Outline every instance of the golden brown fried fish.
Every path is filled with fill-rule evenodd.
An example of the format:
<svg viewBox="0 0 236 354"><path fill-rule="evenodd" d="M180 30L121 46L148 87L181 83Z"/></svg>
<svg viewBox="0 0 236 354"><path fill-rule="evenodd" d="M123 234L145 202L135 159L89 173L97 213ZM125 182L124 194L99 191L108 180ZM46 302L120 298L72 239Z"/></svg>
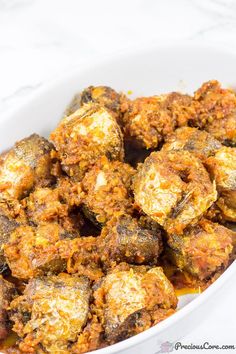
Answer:
<svg viewBox="0 0 236 354"><path fill-rule="evenodd" d="M125 262L133 264L157 264L159 256L163 248L160 230L153 230L141 227L137 220L128 215L123 215L119 217L111 219L102 230L101 237L97 239L100 244L99 247L101 254L102 261L108 266L111 262Z"/></svg>
<svg viewBox="0 0 236 354"><path fill-rule="evenodd" d="M140 167L134 179L134 185L133 185L135 201L140 208L150 217L164 227L164 229L170 233L181 233L186 226L199 218L213 203L217 197L216 189L200 160L195 157L187 151L167 151L153 152Z"/></svg>
<svg viewBox="0 0 236 354"><path fill-rule="evenodd" d="M153 323L153 316L156 310L162 309L166 317L170 314L170 309L172 314L177 304L177 300L173 287L164 274L162 268L158 267L150 269L143 266L132 267L121 263L117 268L113 269L103 280L100 287L95 291L94 295L98 313L100 314L101 320L105 327L105 333L106 339L110 344L127 338L149 328Z"/></svg>
<svg viewBox="0 0 236 354"><path fill-rule="evenodd" d="M2 340L8 336L10 328L10 324L8 316L8 308L12 299L15 294L16 296L16 291L14 285L11 283L7 281L0 275L0 340Z"/></svg>
<svg viewBox="0 0 236 354"><path fill-rule="evenodd" d="M103 157L97 163L85 176L82 182L82 188L85 194L83 202L83 209L86 214L92 221L103 224L107 222L112 217L126 213L129 214L133 212L133 200L131 190L131 184L132 178L136 171L129 165L118 161L109 161L107 158Z"/></svg>
<svg viewBox="0 0 236 354"><path fill-rule="evenodd" d="M60 245L60 240L69 239L79 236L75 234L71 235L54 222L37 227L29 226L20 226L12 232L8 242L3 246L5 256L9 267L14 277L22 279L26 279L45 274L49 272L53 273L57 273L65 270L66 266L66 261L60 257L59 251Z"/></svg>
<svg viewBox="0 0 236 354"><path fill-rule="evenodd" d="M8 151L4 158L0 171L0 199L21 199L31 191L36 185L44 187L49 185L53 182L54 178L51 174L52 164L52 156L53 146L45 139L35 134L34 134L16 143L14 147Z"/></svg>
<svg viewBox="0 0 236 354"><path fill-rule="evenodd" d="M197 113L194 119L189 123L195 126L205 129L217 139L224 144L234 146L236 142L236 96L234 91L230 89L223 89L218 81L213 80L205 83L195 92L194 97L195 102L197 105Z"/></svg>
<svg viewBox="0 0 236 354"><path fill-rule="evenodd" d="M104 155L113 160L123 160L124 154L122 134L120 128L112 114L103 107L95 103L91 103L82 106L81 108L71 115L64 117L55 130L51 134L51 138L58 152L63 168L69 176L74 176L78 179L82 178L88 169L92 167L99 158Z"/></svg>
<svg viewBox="0 0 236 354"><path fill-rule="evenodd" d="M187 271L201 280L208 278L218 271L222 271L227 267L233 248L233 238L235 237L233 231L223 226L204 219L202 219L197 226L186 228L183 235L172 234L168 239L168 242L171 252L170 251L172 261L182 270Z"/></svg>
<svg viewBox="0 0 236 354"><path fill-rule="evenodd" d="M22 352L31 353L41 352L52 353L69 353L71 344L76 341L79 334L83 329L86 323L89 312L89 307L90 291L88 278L84 277L73 276L63 273L56 275L32 279L27 285L23 295L15 299L11 304L11 310L12 312L11 319L14 323L13 330L20 336L19 347Z"/></svg>
<svg viewBox="0 0 236 354"><path fill-rule="evenodd" d="M93 102L98 104L104 107L112 112L115 118L118 122L122 124L122 112L121 105L123 105L128 100L124 94L117 93L115 90L107 86L89 86L89 87L83 90L81 94L80 101L81 106L85 104Z"/></svg>

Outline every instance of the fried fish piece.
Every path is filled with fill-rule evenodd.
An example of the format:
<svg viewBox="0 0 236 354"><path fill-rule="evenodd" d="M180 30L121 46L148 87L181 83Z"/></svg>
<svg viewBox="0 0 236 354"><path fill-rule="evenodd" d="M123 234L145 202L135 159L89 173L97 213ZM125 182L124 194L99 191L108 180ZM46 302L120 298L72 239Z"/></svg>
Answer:
<svg viewBox="0 0 236 354"><path fill-rule="evenodd" d="M122 264L112 270L103 280L100 286L94 293L95 305L100 316L105 329L105 337L109 344L125 339L147 329L152 326L153 322L152 317L156 309L163 309L168 317L170 309L175 310L177 303L177 299L173 287L164 274L162 268L158 267L150 269L144 266L139 266L133 267Z"/></svg>
<svg viewBox="0 0 236 354"><path fill-rule="evenodd" d="M185 126L196 116L197 112L196 110L197 106L193 99L190 95L184 94L177 92L173 92L168 94L163 95L164 100L163 101L163 108L167 109L168 112L171 117L173 122L175 122L176 126L176 127L180 127Z"/></svg>
<svg viewBox="0 0 236 354"><path fill-rule="evenodd" d="M14 295L16 295L16 291L15 288L13 284L7 281L1 276L0 277L0 340L2 340L6 338L8 334L10 329L10 325L8 316L7 311L10 303L13 298Z"/></svg>
<svg viewBox="0 0 236 354"><path fill-rule="evenodd" d="M221 193L221 194L216 203L218 208L219 208L221 213L221 218L224 220L222 221L236 222L236 209L230 202L232 199L232 197L235 201L235 190L233 194L225 192Z"/></svg>
<svg viewBox="0 0 236 354"><path fill-rule="evenodd" d="M0 169L3 164L5 157L7 153L8 152L3 152L5 153L1 153L0 156Z"/></svg>
<svg viewBox="0 0 236 354"><path fill-rule="evenodd" d="M150 97L141 97L129 102L127 111L124 115L124 132L126 139L131 141L135 146L135 144L140 147L144 147L148 149L155 148L163 141L164 137L173 132L176 125L172 118L167 109L162 109L162 101L165 99L161 96L154 96Z"/></svg>
<svg viewBox="0 0 236 354"><path fill-rule="evenodd" d="M140 97L132 101L127 101L123 119L124 123L124 130L126 138L138 146L148 149L156 149L169 135L173 133L176 128L186 125L196 116L196 109L191 96L182 94L177 92L173 92L171 93L158 96L144 97Z"/></svg>
<svg viewBox="0 0 236 354"><path fill-rule="evenodd" d="M136 172L130 165L117 161L109 161L107 158L103 157L97 163L85 176L82 182L82 190L84 191L85 195L83 202L83 209L87 217L96 223L104 224L113 216L121 215L125 213L129 214L133 212L133 201L131 187L132 178Z"/></svg>
<svg viewBox="0 0 236 354"><path fill-rule="evenodd" d="M170 250L171 259L180 269L188 272L201 280L208 278L213 275L218 271L223 271L228 265L233 248L233 240L235 236L233 231L221 225L205 219L202 219L196 226L185 229L184 234L182 235L173 234L168 239L168 243Z"/></svg>
<svg viewBox="0 0 236 354"><path fill-rule="evenodd" d="M236 193L236 149L228 147L221 147L215 154L207 159L206 164L210 173L215 180L219 192L231 191ZM236 207L236 195L233 196L231 202L232 206Z"/></svg>
<svg viewBox="0 0 236 354"><path fill-rule="evenodd" d="M97 242L98 238L91 236L82 237L76 238L72 240L62 240L58 245L58 251L61 259L66 260L66 268L67 272L71 274L84 275L88 277L92 281L99 280L104 274L102 269L101 256Z"/></svg>
<svg viewBox="0 0 236 354"><path fill-rule="evenodd" d="M111 219L102 230L101 236L98 240L102 261L108 266L112 261L119 262L125 262L133 264L157 264L158 258L163 249L162 244L161 230L155 231L140 226L137 220L128 215L123 215L119 217Z"/></svg>
<svg viewBox="0 0 236 354"><path fill-rule="evenodd" d="M60 176L57 181L57 187L59 198L63 203L67 204L69 208L77 207L81 205L84 195L83 190L82 192L81 182L75 181L73 181L70 177L64 176Z"/></svg>
<svg viewBox="0 0 236 354"><path fill-rule="evenodd" d="M25 226L20 226L11 233L9 240L3 247L4 253L8 265L11 270L13 276L20 279L29 279L33 277L49 273L57 273L65 270L66 266L66 261L60 257L59 250L60 240L69 239L79 235L71 235L55 223L49 223L35 227L27 225Z"/></svg>
<svg viewBox="0 0 236 354"><path fill-rule="evenodd" d="M187 127L182 127L177 129L173 134L166 139L166 143L163 145L162 150L168 151L169 150L182 150L180 149L186 150L192 153L203 161L207 158L214 155L222 146L222 144L206 131L195 128Z"/></svg>
<svg viewBox="0 0 236 354"><path fill-rule="evenodd" d="M16 143L13 148L8 151L5 156L0 171L0 195L1 199L20 199L27 195L36 185L44 187L50 185L54 179L54 178L51 174L53 159L51 154L53 150L53 146L44 138L36 134L34 134Z"/></svg>
<svg viewBox="0 0 236 354"><path fill-rule="evenodd" d="M206 161L206 165L209 172L212 177L216 182L217 189L220 195L219 199L216 203L221 210L225 219L231 221L236 221L236 148L226 147L222 147L216 152L214 156L209 157Z"/></svg>
<svg viewBox="0 0 236 354"><path fill-rule="evenodd" d="M187 151L174 150L172 151L164 151L154 152L145 160L144 164L139 167L138 172L135 176L133 186L135 202L147 215L164 227L165 230L170 233L181 233L187 225L197 220L213 203L217 198L217 194L215 184L211 182L209 175L200 160Z"/></svg>
<svg viewBox="0 0 236 354"><path fill-rule="evenodd" d="M25 201L25 208L29 219L36 224L42 224L55 221L58 222L62 218L66 217L68 214L68 206L60 200L60 197L58 189L42 188L36 188L34 192L33 191Z"/></svg>
<svg viewBox="0 0 236 354"><path fill-rule="evenodd" d="M236 142L236 96L234 91L230 89L223 89L218 81L214 80L205 83L195 92L194 97L195 102L198 104L198 113L195 117L190 123L192 125L206 130L222 143L227 145L230 144L234 145Z"/></svg>
<svg viewBox="0 0 236 354"><path fill-rule="evenodd" d="M217 140L205 131L201 131L195 128L185 127L176 130L174 134L168 139L162 150L166 151L171 150L180 149L187 150L201 159L210 175L212 180L215 181L217 190L219 194L219 198L216 202L217 206L221 209L223 218L230 221L236 221L236 149L234 148L224 146Z"/></svg>
<svg viewBox="0 0 236 354"><path fill-rule="evenodd" d="M122 93L122 94L117 92L113 89L111 87L105 86L89 86L89 87L83 90L81 94L80 101L81 106L85 104L90 103L92 102L97 103L112 112L115 118L118 122L122 124L122 112L121 105L122 105L128 100L126 96Z"/></svg>
<svg viewBox="0 0 236 354"><path fill-rule="evenodd" d="M62 273L57 276L56 275L31 279L26 287L23 295L13 300L10 307L11 311L11 319L14 323L13 330L17 333L20 338L19 343L19 349L24 353L70 353L70 346L76 341L79 334L85 325L89 314L89 303L91 294L89 280L85 277L72 276L68 274Z"/></svg>
<svg viewBox="0 0 236 354"><path fill-rule="evenodd" d="M103 107L95 103L91 103L84 105L70 116L64 117L55 130L51 134L51 139L57 149L64 171L70 176L74 176L79 180L81 180L88 169L92 167L99 158L104 155L108 157L111 160L123 160L124 156L123 139L120 127L111 113Z"/></svg>
<svg viewBox="0 0 236 354"><path fill-rule="evenodd" d="M227 146L236 147L236 108L235 111L221 120L214 119L211 123L207 125L206 130L223 144Z"/></svg>
<svg viewBox="0 0 236 354"><path fill-rule="evenodd" d="M65 230L69 232L78 234L81 226L83 225L83 219L77 210L76 214L73 214L72 207L65 203L64 199L61 194L61 190L58 188L36 188L24 201L24 207L29 220L36 225L41 225L49 223L57 223L61 225Z"/></svg>

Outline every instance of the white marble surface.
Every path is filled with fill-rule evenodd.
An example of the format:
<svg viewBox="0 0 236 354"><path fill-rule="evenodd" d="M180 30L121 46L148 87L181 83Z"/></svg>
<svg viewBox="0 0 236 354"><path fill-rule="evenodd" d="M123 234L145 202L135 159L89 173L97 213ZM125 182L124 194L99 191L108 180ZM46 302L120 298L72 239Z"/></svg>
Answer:
<svg viewBox="0 0 236 354"><path fill-rule="evenodd" d="M17 105L43 84L67 71L99 56L106 55L144 42L162 42L166 40L188 39L192 41L209 41L236 48L236 0L105 0L0 0L0 119L8 110ZM186 344L198 344L208 341L213 344L236 344L235 336L236 322L236 306L235 299L236 285L229 287L229 293L215 309L214 313L207 315L198 328L181 341Z"/></svg>

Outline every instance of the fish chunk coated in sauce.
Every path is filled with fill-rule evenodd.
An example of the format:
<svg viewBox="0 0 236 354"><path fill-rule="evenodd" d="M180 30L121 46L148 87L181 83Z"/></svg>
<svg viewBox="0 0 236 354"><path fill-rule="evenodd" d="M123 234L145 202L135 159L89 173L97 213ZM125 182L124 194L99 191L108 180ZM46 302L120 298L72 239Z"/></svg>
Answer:
<svg viewBox="0 0 236 354"><path fill-rule="evenodd" d="M236 222L236 148L227 147L223 147L217 151L214 156L210 157L206 160L206 165L209 172L216 182L216 185L219 192L219 198L217 202L218 207L220 208L225 219L231 221Z"/></svg>
<svg viewBox="0 0 236 354"><path fill-rule="evenodd" d="M175 126L175 122L174 122L166 109L162 109L161 105L163 98L156 96L150 97L144 97L138 98L129 102L126 113L124 115L124 130L126 139L131 141L135 145L149 149L151 148L155 148L162 142L164 137L173 132Z"/></svg>
<svg viewBox="0 0 236 354"><path fill-rule="evenodd" d="M124 156L123 142L123 138L120 127L111 113L103 107L94 103L84 105L71 115L64 117L55 130L51 134L51 139L57 150L64 170L69 176L74 177L80 180L84 175L95 163L101 156L105 155L111 160L123 160Z"/></svg>
<svg viewBox="0 0 236 354"><path fill-rule="evenodd" d="M133 200L131 186L132 178L136 172L130 165L117 161L109 161L107 158L103 157L98 162L85 176L82 182L82 188L85 193L85 197L83 203L83 209L86 214L92 221L103 224L107 222L111 217L123 214L131 214L133 211Z"/></svg>
<svg viewBox="0 0 236 354"><path fill-rule="evenodd" d="M161 149L165 151L169 150L182 149L187 150L201 159L210 175L212 180L216 183L217 190L219 193L219 198L216 203L221 210L223 218L230 221L236 221L236 148L223 146L220 142L211 136L208 132L199 130L195 128L184 127L176 130L169 138L163 148Z"/></svg>
<svg viewBox="0 0 236 354"><path fill-rule="evenodd" d="M125 262L133 264L157 264L159 256L163 249L162 243L162 239L160 230L153 230L141 227L137 220L128 215L123 215L119 217L111 219L103 229L100 238L100 249L102 261L106 264L108 264L113 261L118 262Z"/></svg>
<svg viewBox="0 0 236 354"><path fill-rule="evenodd" d="M58 276L53 275L30 280L24 291L23 295L13 300L11 304L11 319L14 323L13 330L19 335L19 348L24 353L70 353L70 347L76 340L86 323L89 314L90 286L88 279L85 277L72 276L61 272Z"/></svg>
<svg viewBox="0 0 236 354"><path fill-rule="evenodd" d="M121 263L118 268L114 268L103 280L101 286L96 290L94 295L96 304L98 311L101 306L100 315L104 323L106 340L111 343L125 339L144 330L149 328L153 324L153 320L152 316L155 314L155 310L160 312L165 313L166 317L173 312L177 304L177 299L173 287L164 274L161 267L149 269L143 266L132 267Z"/></svg>
<svg viewBox="0 0 236 354"><path fill-rule="evenodd" d="M10 304L11 301L16 294L16 292L15 288L13 284L7 281L1 276L0 277L0 340L2 340L6 338L9 333L10 328L10 324L8 316L8 308Z"/></svg>
<svg viewBox="0 0 236 354"><path fill-rule="evenodd" d="M3 246L5 256L9 267L11 270L13 276L20 279L28 279L40 275L47 274L48 272L55 273L65 270L66 266L65 260L61 258L59 253L60 245L60 240L70 239L76 236L68 233L57 224L55 223L51 223L35 227L27 225L16 228L11 234L8 242Z"/></svg>
<svg viewBox="0 0 236 354"><path fill-rule="evenodd" d="M166 139L166 143L163 145L162 150L182 150L180 149L186 150L192 153L203 161L207 158L214 155L222 146L222 144L206 131L195 128L187 127L182 127L177 129L176 129L174 133Z"/></svg>
<svg viewBox="0 0 236 354"><path fill-rule="evenodd" d="M172 234L168 239L168 244L171 250L170 254L172 260L180 269L188 272L202 280L208 278L218 271L221 271L225 269L229 262L231 254L233 250L233 241L235 238L235 233L229 229L221 225L202 218L202 220L196 226L187 228L183 235Z"/></svg>
<svg viewBox="0 0 236 354"><path fill-rule="evenodd" d="M217 198L217 194L215 186L211 181L209 176L201 161L187 151L167 151L153 152L140 167L137 174L135 176L133 185L135 201L138 206L149 216L163 226L166 231L170 233L181 233L186 226L195 221L210 207Z"/></svg>
<svg viewBox="0 0 236 354"><path fill-rule="evenodd" d="M113 113L113 115L117 121L121 124L122 124L122 105L124 105L128 100L126 96L122 93L119 93L110 87L106 86L89 86L89 87L83 90L80 96L80 104L81 106L85 104L93 102L98 104L104 107Z"/></svg>
<svg viewBox="0 0 236 354"><path fill-rule="evenodd" d="M62 197L60 188L36 188L23 202L24 208L27 216L30 222L32 222L36 225L42 225L53 222L59 224L67 231L71 233L78 234L81 226L83 225L83 219L78 211L74 212L71 206L67 204L63 197ZM79 200L79 197L76 198Z"/></svg>
<svg viewBox="0 0 236 354"><path fill-rule="evenodd" d="M223 89L218 81L213 80L205 83L195 92L194 97L195 102L198 106L197 111L198 111L194 119L189 123L192 125L208 131L208 132L222 143L226 145L235 146L236 142L236 96L234 91L230 89Z"/></svg>
<svg viewBox="0 0 236 354"><path fill-rule="evenodd" d="M137 146L143 147L147 149L156 148L177 128L188 124L188 121L194 118L195 114L195 105L193 104L193 100L190 96L175 92L172 93L158 96L144 97L140 97L132 101L128 101L122 105L124 112L124 118L123 116L124 126L125 138Z"/></svg>
<svg viewBox="0 0 236 354"><path fill-rule="evenodd" d="M27 195L35 186L48 186L53 182L54 178L51 174L52 164L52 158L53 146L44 138L36 134L34 134L16 143L13 148L8 151L0 168L0 199L20 199Z"/></svg>

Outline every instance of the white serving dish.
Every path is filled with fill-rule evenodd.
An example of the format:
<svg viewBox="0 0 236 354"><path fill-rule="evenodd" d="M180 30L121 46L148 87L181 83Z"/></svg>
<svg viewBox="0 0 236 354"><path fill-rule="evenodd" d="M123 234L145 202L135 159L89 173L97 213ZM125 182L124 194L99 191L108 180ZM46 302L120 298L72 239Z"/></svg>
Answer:
<svg viewBox="0 0 236 354"><path fill-rule="evenodd" d="M94 59L92 63L69 74L60 79L41 88L22 106L14 109L11 113L0 119L0 150L4 151L18 140L25 137L34 132L38 133L47 137L50 131L55 127L65 108L75 93L88 86L100 84L108 85L116 89L125 91L132 90L135 96L142 95L149 95L168 92L176 90L191 93L205 81L212 79L218 79L223 85L232 87L236 86L236 52L207 45L186 43L174 43L152 47L135 49L129 52L123 53L101 61ZM191 331L220 301L225 291L229 291L231 282L236 281L236 262L234 262L215 283L199 296L181 298L181 308L178 312L162 322L146 331L129 339L106 348L90 353L103 354L121 353L126 354L151 354L160 352L161 344L168 342L173 343Z"/></svg>

